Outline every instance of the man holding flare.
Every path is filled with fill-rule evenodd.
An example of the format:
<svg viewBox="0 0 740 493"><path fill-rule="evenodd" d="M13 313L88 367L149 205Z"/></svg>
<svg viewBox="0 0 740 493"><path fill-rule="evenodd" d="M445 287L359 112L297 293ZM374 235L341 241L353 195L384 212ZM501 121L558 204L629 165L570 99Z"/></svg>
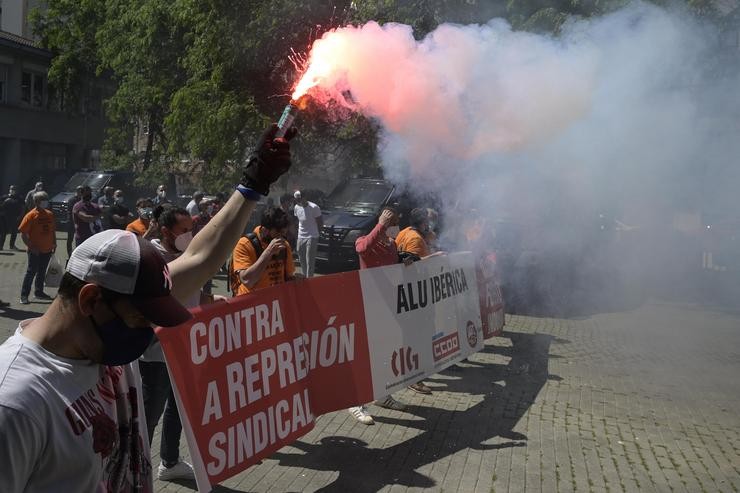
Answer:
<svg viewBox="0 0 740 493"><path fill-rule="evenodd" d="M153 338L152 324L170 327L186 322L191 315L181 304L200 289L220 268L244 229L257 201L269 192L269 186L291 167L289 141L296 131L289 131L284 138L274 138L278 128L275 124L263 134L235 192L220 211L192 241L183 254L168 264L151 243L121 229L104 231L82 242L70 259L57 297L41 317L20 322L15 334L0 346L0 491L12 493L23 491L153 491L152 476L148 439L142 416L141 380L136 362Z"/></svg>

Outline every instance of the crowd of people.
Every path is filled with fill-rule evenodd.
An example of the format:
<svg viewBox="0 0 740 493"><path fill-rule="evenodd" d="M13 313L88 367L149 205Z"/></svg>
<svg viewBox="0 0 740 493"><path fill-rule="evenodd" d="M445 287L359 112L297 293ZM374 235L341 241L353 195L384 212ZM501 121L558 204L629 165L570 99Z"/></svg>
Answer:
<svg viewBox="0 0 740 493"><path fill-rule="evenodd" d="M21 289L20 303L28 304L32 286L36 299L53 300L44 316L20 322L15 334L0 346L0 455L3 459L0 491L119 491L150 482L153 476L147 447L161 418L160 464L155 473L160 480L194 479L193 467L182 459L179 451L182 427L163 353L151 326L173 327L191 317L187 309L219 301L223 297L211 293L210 281L226 264L232 296L241 296L264 288L313 277L322 216L319 206L305 199L300 192L264 209L258 225L251 231L244 230L257 201L269 192L269 186L291 166L287 139L271 139L272 126L261 140L234 194L227 200L196 192L184 209L169 201L163 184L154 198L138 198L133 211L126 206L124 191L107 187L96 201L89 186L79 187L69 210L68 261L55 299L44 293L44 279L48 262L56 250L56 223L40 181L26 196L25 205L13 186L2 199L2 248L7 233L13 249L17 230L27 248L28 265ZM436 254L432 215L427 209L412 210L408 227L399 231L399 214L391 207L385 207L372 231L355 241L361 269L403 262L407 264ZM361 423L374 424L366 404L348 410ZM406 406L389 395L375 402L379 406L402 411ZM414 391L431 395L432 390L421 382L408 387ZM296 271L290 230L294 231L300 273ZM143 414L147 429L140 425Z"/></svg>

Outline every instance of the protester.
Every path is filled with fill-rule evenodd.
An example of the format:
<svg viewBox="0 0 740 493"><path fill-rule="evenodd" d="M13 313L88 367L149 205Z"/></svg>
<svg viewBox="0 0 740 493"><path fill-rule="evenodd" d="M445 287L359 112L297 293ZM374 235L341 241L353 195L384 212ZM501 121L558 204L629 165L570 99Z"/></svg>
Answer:
<svg viewBox="0 0 740 493"><path fill-rule="evenodd" d="M27 247L28 263L21 289L20 304L29 304L30 291L35 277L35 299L46 300L52 299L43 291L44 287L46 272L50 259L56 248L56 232L54 215L48 208L49 204L46 192L36 192L33 196L35 207L25 215L20 224L19 229L23 241Z"/></svg>
<svg viewBox="0 0 740 493"><path fill-rule="evenodd" d="M90 187L85 185L82 189L81 196L81 200L76 203L72 210L75 229L75 245L78 246L85 240L91 236L103 230L101 219L101 211L97 204L92 202L92 191Z"/></svg>
<svg viewBox="0 0 740 493"><path fill-rule="evenodd" d="M225 201L225 196L223 192L218 192L215 194L214 205L214 214L215 214L220 210L223 205Z"/></svg>
<svg viewBox="0 0 740 493"><path fill-rule="evenodd" d="M73 245L75 229L74 214L73 215L74 205L77 204L82 198L82 186L77 186L76 189L75 195L68 200L67 205L69 214L67 224L67 236L66 245L68 257L69 258L73 249Z"/></svg>
<svg viewBox="0 0 740 493"><path fill-rule="evenodd" d="M298 221L294 213L294 206L295 204L293 194L287 193L280 196L279 203L280 201L280 208L284 210L288 217L289 223L286 235L286 239L291 247L291 248L295 250L297 245Z"/></svg>
<svg viewBox="0 0 740 493"><path fill-rule="evenodd" d="M240 185L219 214L176 260L167 265L153 244L126 231L111 230L92 236L73 251L56 298L41 317L20 322L15 334L0 347L0 455L3 459L0 492L30 492L153 491L151 463L147 436L142 423L141 377L136 362L153 338L152 324L168 328L188 321L190 314L181 303L196 294L205 281L215 274L239 238L259 197L269 194L269 186L290 168L289 145L282 139L273 139L278 126L274 125L261 138L253 158L245 168Z"/></svg>
<svg viewBox="0 0 740 493"><path fill-rule="evenodd" d="M167 198L167 194L166 185L162 184L158 186L157 191L155 196L152 200L153 205L155 206L166 203L168 203L171 201Z"/></svg>
<svg viewBox="0 0 740 493"><path fill-rule="evenodd" d="M240 238L233 251L230 275L231 285L234 296L242 295L260 289L276 285L296 279L295 268L291 249L284 238L288 224L287 216L281 208L265 208L261 218L260 225L255 228L253 232Z"/></svg>
<svg viewBox="0 0 740 493"><path fill-rule="evenodd" d="M406 252L422 258L429 256L431 252L424 236L428 233L428 213L426 208L415 208L410 213L409 221L410 225L398 233L395 242L399 252Z"/></svg>
<svg viewBox="0 0 740 493"><path fill-rule="evenodd" d="M12 250L20 250L16 245L16 241L19 223L23 216L24 209L24 205L20 198L14 185L10 185L8 194L0 197L0 250L4 249L6 235L10 234L9 248Z"/></svg>
<svg viewBox="0 0 740 493"><path fill-rule="evenodd" d="M108 211L108 217L109 229L125 229L128 224L134 218L130 211L125 205L125 201L123 191L119 189L120 190L115 190L113 197L113 204Z"/></svg>
<svg viewBox="0 0 740 493"><path fill-rule="evenodd" d="M132 232L138 236L144 236L149 228L152 217L153 209L153 204L151 199L145 198L139 198L136 203L136 210L139 217L126 226L126 231Z"/></svg>
<svg viewBox="0 0 740 493"><path fill-rule="evenodd" d="M377 224L369 234L358 238L355 243L355 249L358 254L361 269L397 264L400 260L393 237L398 231L399 217L392 207L385 207L381 213ZM361 423L369 425L374 423L373 417L368 413L366 405L349 407L350 414ZM376 401L376 405L393 410L405 410L406 406L389 395ZM410 259L404 262L408 265L412 263Z"/></svg>
<svg viewBox="0 0 740 493"><path fill-rule="evenodd" d="M111 225L109 221L110 218L109 215L110 208L115 204L114 193L114 188L110 186L106 186L103 191L103 195L100 196L97 200L97 204L100 209L101 213L101 221L103 229L111 229Z"/></svg>
<svg viewBox="0 0 740 493"><path fill-rule="evenodd" d="M152 343L141 357L139 363L142 380L143 400L150 444L157 424L163 415L160 446L161 461L157 473L157 479L169 481L176 479L194 479L194 473L191 465L179 458L179 446L182 427L161 346L155 337ZM159 206L156 222L160 239L150 240L168 263L182 255L193 238L193 221L187 210L173 206ZM183 301L183 305L188 308L193 308L213 301L213 297L204 295L200 292L196 292L188 299Z"/></svg>
<svg viewBox="0 0 740 493"><path fill-rule="evenodd" d="M33 197L36 192L43 191L44 183L40 181L35 184L33 189L28 191L25 197L25 211L27 212L35 208L35 205Z"/></svg>
<svg viewBox="0 0 740 493"><path fill-rule="evenodd" d="M429 214L426 208L416 208L411 211L409 219L410 226L399 232L395 239L395 243L399 254L403 257L407 256L414 260L418 260L427 258L440 254L438 253L431 253L425 238L429 231ZM418 382L409 386L409 390L428 395L432 393L431 389L422 382Z"/></svg>
<svg viewBox="0 0 740 493"><path fill-rule="evenodd" d="M199 211L197 215L193 216L193 235L196 235L208 223L215 213L215 205L213 201L208 199L203 199L198 205L198 209Z"/></svg>
<svg viewBox="0 0 740 493"><path fill-rule="evenodd" d="M437 229L439 222L439 216L436 210L427 207L427 226L424 238L430 251L437 251L439 239Z"/></svg>
<svg viewBox="0 0 740 493"><path fill-rule="evenodd" d="M198 206L204 197L204 193L201 191L195 191L192 198L189 202L186 207L187 212L193 217L199 214L199 210Z"/></svg>
<svg viewBox="0 0 740 493"><path fill-rule="evenodd" d="M298 224L297 251L303 274L307 278L313 277L319 236L319 232L323 224L323 220L321 210L318 205L305 199L299 190L293 194L296 201L294 208L295 217L298 219Z"/></svg>

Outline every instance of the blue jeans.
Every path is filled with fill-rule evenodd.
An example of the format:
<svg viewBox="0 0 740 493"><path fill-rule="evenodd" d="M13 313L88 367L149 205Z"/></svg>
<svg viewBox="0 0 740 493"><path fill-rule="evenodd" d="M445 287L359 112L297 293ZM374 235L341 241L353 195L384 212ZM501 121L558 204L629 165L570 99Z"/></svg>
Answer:
<svg viewBox="0 0 740 493"><path fill-rule="evenodd" d="M22 285L21 294L21 298L27 298L30 293L32 284L35 277L35 294L40 296L44 291L44 287L46 271L52 254L51 252L47 253L33 254L28 251L28 263L27 270L24 277Z"/></svg>
<svg viewBox="0 0 740 493"><path fill-rule="evenodd" d="M180 438L182 427L166 365L162 362L151 362L139 361L142 384L144 407L150 444L157 424L163 415L160 446L160 456L165 467L171 467L178 463Z"/></svg>

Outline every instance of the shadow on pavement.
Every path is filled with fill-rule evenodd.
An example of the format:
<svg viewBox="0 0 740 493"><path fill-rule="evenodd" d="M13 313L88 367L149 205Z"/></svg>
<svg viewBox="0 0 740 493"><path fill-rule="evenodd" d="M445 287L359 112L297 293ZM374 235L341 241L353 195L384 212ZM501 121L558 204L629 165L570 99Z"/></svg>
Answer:
<svg viewBox="0 0 740 493"><path fill-rule="evenodd" d="M7 318L14 320L21 321L26 319L38 317L43 314L46 309L45 307L41 308L37 311L25 310L21 310L8 307L0 310L0 317ZM43 305L47 305L51 303L43 303Z"/></svg>
<svg viewBox="0 0 740 493"><path fill-rule="evenodd" d="M337 480L317 491L326 492L375 492L388 485L399 484L408 487L429 488L437 485L435 480L415 470L465 449L488 450L524 446L527 437L513 430L532 404L547 380L558 377L548 374L549 349L554 337L541 334L507 333L514 345L510 348L486 347L487 351L506 353L511 359L507 366L473 361L474 366L467 366L445 374L459 378L434 380L446 384L445 391L483 396L483 400L464 411L452 411L426 406L414 406L408 411L424 420L397 417L376 416L380 426L393 425L422 429L421 433L405 441L384 449L369 448L367 443L354 438L339 436L323 437L317 445L300 441L291 445L306 453L300 454L278 452L270 458L280 460L280 465L306 468L321 471L339 471Z"/></svg>

